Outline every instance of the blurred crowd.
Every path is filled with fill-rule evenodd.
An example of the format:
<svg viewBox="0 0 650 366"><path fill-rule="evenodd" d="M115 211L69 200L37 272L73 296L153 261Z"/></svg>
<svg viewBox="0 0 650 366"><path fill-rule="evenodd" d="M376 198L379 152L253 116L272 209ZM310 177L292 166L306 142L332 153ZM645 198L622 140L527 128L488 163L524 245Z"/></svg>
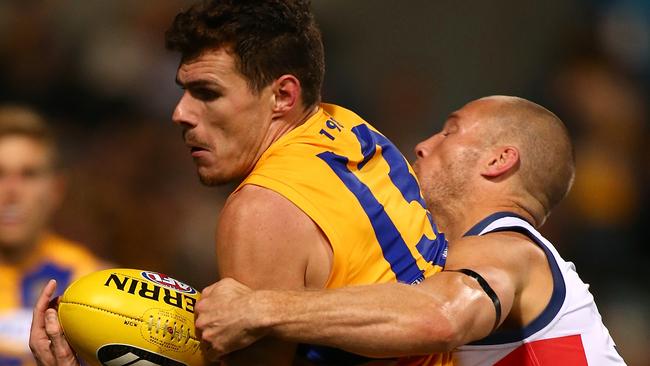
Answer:
<svg viewBox="0 0 650 366"><path fill-rule="evenodd" d="M417 0L406 3L383 0L313 0L314 11L323 30L327 65L323 99L357 110L397 144L409 158L414 144L440 127L445 116L471 99L490 94L520 95L550 108L568 124L576 144L577 176L573 191L542 230L555 242L564 257L574 262L584 280L590 284L606 323L629 365L648 365L646 345L650 344L650 292L647 285L650 235L646 227L650 222L650 3L644 0L550 0L543 2L501 0L490 2ZM171 124L170 113L180 93L173 80L179 59L163 49L163 34L177 10L192 2L185 0L118 0L95 2L76 0L1 0L0 5L0 102L32 106L52 121L61 144L68 195L54 222L59 233L86 244L94 253L124 267L146 268L167 273L200 288L214 281L216 274L213 246L215 220L231 187L206 188L199 185L189 153L181 141L179 129Z"/></svg>

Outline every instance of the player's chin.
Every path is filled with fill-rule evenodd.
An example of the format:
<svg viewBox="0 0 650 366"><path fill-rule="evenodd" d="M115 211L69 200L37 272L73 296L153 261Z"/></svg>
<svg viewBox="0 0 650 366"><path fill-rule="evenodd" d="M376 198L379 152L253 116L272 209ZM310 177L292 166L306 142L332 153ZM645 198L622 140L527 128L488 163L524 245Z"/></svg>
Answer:
<svg viewBox="0 0 650 366"><path fill-rule="evenodd" d="M211 171L206 168L199 167L197 170L198 176L201 183L206 186L219 186L227 184L237 180L239 178L233 174L227 174L223 172L219 172Z"/></svg>
<svg viewBox="0 0 650 366"><path fill-rule="evenodd" d="M35 231L30 231L31 227L27 227L29 226L23 224L19 225L0 225L0 249L14 250L21 247L30 240L31 233Z"/></svg>

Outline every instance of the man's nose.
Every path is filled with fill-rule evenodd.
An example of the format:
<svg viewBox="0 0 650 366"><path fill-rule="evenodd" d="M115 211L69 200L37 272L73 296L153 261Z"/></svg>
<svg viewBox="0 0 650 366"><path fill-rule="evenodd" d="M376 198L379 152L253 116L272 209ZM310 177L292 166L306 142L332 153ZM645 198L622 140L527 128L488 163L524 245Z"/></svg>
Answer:
<svg viewBox="0 0 650 366"><path fill-rule="evenodd" d="M25 184L25 180L19 175L15 174L5 175L0 178L0 190L5 198L9 197L14 198L18 196Z"/></svg>
<svg viewBox="0 0 650 366"><path fill-rule="evenodd" d="M420 142L415 146L414 151L417 158L425 158L428 153L425 146L424 142Z"/></svg>
<svg viewBox="0 0 650 366"><path fill-rule="evenodd" d="M192 104L191 97L187 91L181 96L181 97L173 111L172 118L173 123L183 126L195 126L196 122L193 116Z"/></svg>

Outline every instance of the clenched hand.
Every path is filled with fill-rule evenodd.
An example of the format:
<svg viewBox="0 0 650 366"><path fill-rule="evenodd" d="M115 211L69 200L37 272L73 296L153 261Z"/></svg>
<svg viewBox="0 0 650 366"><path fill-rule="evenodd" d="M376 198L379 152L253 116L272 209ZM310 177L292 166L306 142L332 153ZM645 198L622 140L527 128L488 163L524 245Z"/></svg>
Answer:
<svg viewBox="0 0 650 366"><path fill-rule="evenodd" d="M226 278L204 289L202 295L195 308L196 312L196 328L199 335L207 349L207 358L214 361L225 355L248 346L264 336L269 332L263 328L263 316L260 310L260 305L255 297L253 290L233 279Z"/></svg>

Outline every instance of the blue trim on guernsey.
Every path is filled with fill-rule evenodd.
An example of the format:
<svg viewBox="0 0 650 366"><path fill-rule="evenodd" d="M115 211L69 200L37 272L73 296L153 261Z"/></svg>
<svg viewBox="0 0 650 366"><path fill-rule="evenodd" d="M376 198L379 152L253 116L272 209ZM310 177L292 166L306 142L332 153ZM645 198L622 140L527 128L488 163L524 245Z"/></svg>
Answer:
<svg viewBox="0 0 650 366"><path fill-rule="evenodd" d="M348 189L356 198L369 220L384 257L389 264L398 281L409 284L416 284L424 280L424 273L418 266L400 232L373 193L348 167L349 159L328 150L316 155L327 164ZM371 159L384 159L389 167L388 177L401 194L403 199L410 204L416 202L426 211L428 220L436 237L432 240L423 234L415 247L425 260L435 265L445 266L447 251L447 243L443 235L439 233L426 206L416 179L411 173L406 160L395 146L384 136L361 123L351 129L359 142L363 159L355 165L357 170L361 170ZM357 365L369 362L373 359L357 355L335 348L303 344L298 347L297 354L315 365ZM381 147L381 155L377 155L377 146Z"/></svg>
<svg viewBox="0 0 650 366"><path fill-rule="evenodd" d="M485 218L468 230L463 236L476 236L480 234L483 230L493 222L499 219L507 217L513 217L518 218L527 222L523 217L514 213L508 212L497 212L490 215Z"/></svg>
<svg viewBox="0 0 650 366"><path fill-rule="evenodd" d="M356 166L360 170L376 153L377 146L381 146L381 153L389 167L389 178L408 203L417 202L427 213L427 218L434 231L435 239L431 239L423 234L416 246L420 253L427 262L444 267L446 260L447 251L446 249L447 243L443 235L439 233L427 208L419 186L417 180L410 172L405 158L389 139L377 132L372 130L366 125L353 126L352 131L359 141L364 159ZM417 283L417 281L407 283Z"/></svg>
<svg viewBox="0 0 650 366"><path fill-rule="evenodd" d="M307 360L311 365L328 366L354 366L364 364L373 361L378 361L374 359L348 352L340 349L330 347L315 345L303 344L299 344L297 351L298 356Z"/></svg>
<svg viewBox="0 0 650 366"><path fill-rule="evenodd" d="M424 280L424 273L418 266L400 232L373 193L348 167L349 158L327 151L316 155L327 164L348 189L356 198L369 220L384 257L389 264L398 281L409 284L416 284ZM435 265L445 266L447 251L447 243L443 235L439 233L426 206L416 179L411 173L406 160L395 146L384 136L361 123L351 129L359 142L363 159L355 165L357 170L361 170L371 159L384 159L389 167L388 177L401 194L404 200L410 204L416 202L426 211L428 220L436 237L432 240L423 234L415 247L425 260ZM357 365L369 362L373 359L357 355L335 348L303 344L299 345L297 354L315 365ZM381 155L377 155L377 146L381 147Z"/></svg>
<svg viewBox="0 0 650 366"><path fill-rule="evenodd" d="M409 284L420 282L424 277L424 273L418 266L401 234L378 200L367 185L362 182L348 167L349 158L327 151L316 155L321 159L325 161L346 187L355 196L362 207L371 224L377 241L380 245L384 257L389 264L398 281ZM377 157L377 146L381 146L381 155L389 167L389 177L404 199L409 203L416 201L424 209L425 205L416 180L410 172L405 159L387 138L362 123L350 129L359 141L363 158L361 162L357 163L357 169L361 170L370 160ZM439 259L436 252L443 252L446 246L446 242L438 237L432 240L423 235L418 244L427 255L426 260Z"/></svg>
<svg viewBox="0 0 650 366"><path fill-rule="evenodd" d="M12 357L0 354L0 366L22 366L22 359L16 357Z"/></svg>
<svg viewBox="0 0 650 366"><path fill-rule="evenodd" d="M372 193L368 186L363 183L347 168L348 158L347 158L329 151L318 154L318 157L324 160L349 190L354 194L369 219L377 240L380 245L384 257L389 264L398 281L408 284L423 278L423 271L419 268L406 243L381 204Z"/></svg>
<svg viewBox="0 0 650 366"><path fill-rule="evenodd" d="M393 183L398 189L406 201L410 203L414 201L418 202L422 208L426 209L426 205L423 198L417 181L408 169L405 158L393 144L384 136L376 132L371 130L365 125L359 125L352 128L352 132L356 135L359 141L364 159L358 165L359 170L375 155L377 145L381 146L381 152L389 167L389 171L388 175Z"/></svg>
<svg viewBox="0 0 650 366"><path fill-rule="evenodd" d="M52 263L44 263L33 271L24 276L21 283L22 306L27 307L33 307L44 284L51 279L55 279L57 282L57 290L54 296L60 296L69 284L72 277L72 271L58 266Z"/></svg>
<svg viewBox="0 0 650 366"><path fill-rule="evenodd" d="M527 236L532 240L544 251L551 270L553 281L553 290L552 295L546 307L539 316L526 326L520 329L514 329L498 330L482 339L468 344L470 345L494 345L510 343L521 341L537 332L545 327L553 320L560 310L566 297L566 290L564 280L558 264L549 248L529 230L523 226L515 225L510 226L499 227L485 233L484 234L496 232L517 232ZM505 212L499 212L489 216L480 222L467 232L464 236L473 236L477 235L493 222L499 219L507 217L512 217L527 221L517 214Z"/></svg>

